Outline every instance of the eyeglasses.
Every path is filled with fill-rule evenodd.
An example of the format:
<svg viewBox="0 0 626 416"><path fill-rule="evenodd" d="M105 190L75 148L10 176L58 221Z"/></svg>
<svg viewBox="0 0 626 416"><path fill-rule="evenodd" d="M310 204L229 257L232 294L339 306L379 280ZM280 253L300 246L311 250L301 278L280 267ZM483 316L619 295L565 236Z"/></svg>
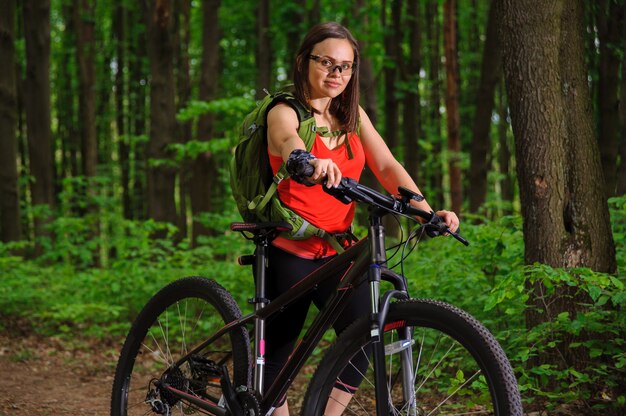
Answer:
<svg viewBox="0 0 626 416"><path fill-rule="evenodd" d="M330 74L335 72L336 69L338 69L341 75L351 75L354 71L356 66L355 62L347 62L336 63L336 61L331 58L325 56L313 55L309 55L309 59L310 59L316 62L318 68L327 72Z"/></svg>

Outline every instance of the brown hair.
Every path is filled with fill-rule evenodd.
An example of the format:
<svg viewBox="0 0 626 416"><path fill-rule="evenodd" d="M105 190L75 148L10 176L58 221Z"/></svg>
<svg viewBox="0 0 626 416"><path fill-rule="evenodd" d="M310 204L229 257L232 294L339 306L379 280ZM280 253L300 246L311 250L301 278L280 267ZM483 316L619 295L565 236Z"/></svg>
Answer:
<svg viewBox="0 0 626 416"><path fill-rule="evenodd" d="M303 103L309 105L308 99L309 83L308 79L309 57L315 45L329 38L346 39L351 43L353 49L355 67L350 80L344 91L338 96L332 99L330 110L331 114L336 117L347 131L356 131L359 117L359 78L358 73L359 47L357 42L348 29L336 22L319 23L311 28L305 37L297 53L293 77L293 81L295 85L295 96Z"/></svg>

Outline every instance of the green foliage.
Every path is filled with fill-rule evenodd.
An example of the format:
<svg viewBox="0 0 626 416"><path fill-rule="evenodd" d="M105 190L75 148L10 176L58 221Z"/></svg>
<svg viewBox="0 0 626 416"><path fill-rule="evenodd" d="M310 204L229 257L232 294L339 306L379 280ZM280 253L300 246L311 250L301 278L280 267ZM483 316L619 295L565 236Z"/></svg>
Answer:
<svg viewBox="0 0 626 416"><path fill-rule="evenodd" d="M424 239L404 262L403 271L409 279L413 296L443 299L472 313L496 335L512 362L528 405L551 406L583 400L592 407L623 407L626 400L620 386L626 375L626 300L624 275L609 275L582 268L569 270L557 269L538 264L523 266L523 241L520 216L510 216L479 224L464 224L463 233L472 244L467 248L450 238ZM237 234L225 231L200 239L198 247L192 248L187 240L174 241L177 230L173 226L152 221L132 221L123 219L114 209L109 210L112 198L103 191L95 192L89 202L79 202L74 192L87 184L80 180L66 182L61 200L62 215L48 223L49 231L57 237L39 240L45 254L31 261L15 254L27 251L29 243L0 244L0 317L4 327L18 322L42 333L75 338L79 334L91 337L123 337L139 310L153 294L170 281L188 275L201 275L216 279L231 292L246 313L252 311L246 300L253 292L251 270L236 265L236 256L252 252L252 245ZM566 301L576 305L574 313L550 313L552 307L537 309L546 316L545 322L532 328L526 328L525 313L549 301L552 294L563 293L563 288L568 288ZM614 234L620 267L624 264L626 226L625 197L611 200ZM224 215L204 214L198 218L213 230L228 230L228 224L236 219L233 206L227 206ZM560 355L587 357L573 365L557 360L552 364L544 364L539 358ZM403 254L401 250L394 256L389 250L390 264L397 263ZM541 283L544 298L538 298L531 288ZM99 214L81 213L94 204L100 208ZM600 397L592 396L592 386L602 386ZM163 229L168 233L165 238L155 238ZM92 232L97 224L101 233Z"/></svg>
<svg viewBox="0 0 626 416"><path fill-rule="evenodd" d="M254 104L250 98L238 97L234 97L232 98L220 99L208 102L193 100L188 103L186 107L180 110L177 116L178 121L184 122L192 120L209 113L224 115L228 115L232 119L241 121L246 113L250 111Z"/></svg>
<svg viewBox="0 0 626 416"><path fill-rule="evenodd" d="M616 249L616 256L617 264L622 276L624 276L626 268L626 195L610 198L609 203L611 218L611 223L613 227L613 233Z"/></svg>
<svg viewBox="0 0 626 416"><path fill-rule="evenodd" d="M222 153L230 151L231 145L230 140L226 139L214 139L209 141L203 141L191 140L183 144L172 144L168 145L168 149L174 153L174 159L178 162L187 162L195 159L200 155L204 153Z"/></svg>
<svg viewBox="0 0 626 416"><path fill-rule="evenodd" d="M490 293L496 285L521 266L523 259L523 241L520 217L503 217L498 221L475 225L464 225L462 233L471 242L468 247L463 246L451 238L438 238L425 241L419 244L415 253L406 260L404 265L405 273L412 286L412 294L416 297L439 298L463 308L487 324L493 322L496 327L489 325L494 332L503 331L510 322L498 319L491 313L486 313L483 307L489 300Z"/></svg>
<svg viewBox="0 0 626 416"><path fill-rule="evenodd" d="M534 398L550 408L575 401L582 401L588 406L598 409L623 407L626 400L623 384L626 374L626 296L624 289L626 279L623 273L625 244L624 197L611 200L614 235L621 273L617 276L595 272L587 268L559 269L540 264L515 267L502 279L498 282L487 298L484 311L501 316L498 321L512 323L508 330L499 334L519 377L520 385L525 396ZM524 319L527 313L541 314L543 323L527 329ZM567 305L565 312L560 305Z"/></svg>
<svg viewBox="0 0 626 416"><path fill-rule="evenodd" d="M537 264L519 269L500 282L491 295L486 308L491 311L496 307L509 311L511 318L522 317L530 310L535 310L544 316L544 322L532 328L519 327L509 333L509 355L520 375L521 386L528 395L545 399L553 405L579 400L583 400L592 405L609 407L619 402L621 381L626 377L626 369L624 369L626 340L626 298L623 279L582 268L567 270ZM558 312L554 296L559 291L559 302L566 302L571 313ZM592 392L598 390L599 385L604 397L593 397ZM550 364L545 364L545 357L554 357ZM538 296L537 288L542 288L543 292Z"/></svg>
<svg viewBox="0 0 626 416"><path fill-rule="evenodd" d="M465 309L486 325L502 344L516 371L524 399L532 406L553 408L561 404L582 401L595 408L617 408L624 406L625 396L621 386L626 375L626 295L624 288L626 280L623 274L626 222L625 198L618 198L611 201L613 224L618 260L622 274L614 276L582 268L568 270L556 269L543 265L523 266L524 248L521 217L510 216L476 225L463 225L463 234L471 243L469 247L462 246L450 238L439 238L423 241L404 264L404 272L409 279L413 296L443 299ZM546 316L545 322L533 328L526 328L525 313L540 300L532 289L537 283L542 285L546 301L557 292L563 297L564 288L569 288L562 302L576 303L575 314L561 313ZM567 356L569 361L559 358L554 361L562 365L542 363L541 358ZM573 357L588 357L582 361L572 361ZM601 385L601 397L593 396Z"/></svg>
<svg viewBox="0 0 626 416"><path fill-rule="evenodd" d="M205 244L192 249L185 243L175 244L169 239L156 239L151 236L161 227L152 221L141 223L128 222L124 238L117 241L107 268L97 268L83 267L83 258L71 257L76 263L60 261L51 263L42 258L32 261L25 261L21 257L7 255L13 246L0 245L0 269L3 277L0 289L0 308L2 317L29 321L34 328L46 334L104 336L123 335L142 306L156 291L170 281L186 275L202 275L216 279L234 294L236 299L243 307L247 296L253 291L251 271L237 265L235 256L251 251L241 237L229 233L205 239ZM49 248L53 252L45 258L70 259L55 252L66 249L66 245Z"/></svg>
<svg viewBox="0 0 626 416"><path fill-rule="evenodd" d="M115 197L107 194L108 187L105 180L95 179L88 184L82 177L65 181L60 198L61 202L55 220L47 207L40 207L31 215L46 219L47 235L38 239L35 244L28 242L0 244L0 317L8 321L29 322L32 328L47 334L100 336L123 335L140 309L153 294L171 280L187 275L201 275L218 279L222 285L234 292L240 305L245 305L246 296L252 292L251 272L236 265L236 256L250 252L247 241L229 232L201 239L199 247L191 248L187 240L177 241L174 237L178 231L173 225L150 220L140 221L124 219L116 208ZM235 220L232 206L227 212L233 212L233 218L207 214L207 222L213 229L228 230L228 223ZM35 259L27 260L14 253L32 253L37 245L43 253ZM79 196L88 185L92 190L88 199Z"/></svg>

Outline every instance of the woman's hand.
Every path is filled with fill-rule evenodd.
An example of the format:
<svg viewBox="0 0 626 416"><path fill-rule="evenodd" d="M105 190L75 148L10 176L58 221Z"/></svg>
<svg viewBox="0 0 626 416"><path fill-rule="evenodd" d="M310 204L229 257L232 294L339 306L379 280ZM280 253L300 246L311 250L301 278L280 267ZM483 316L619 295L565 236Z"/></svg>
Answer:
<svg viewBox="0 0 626 416"><path fill-rule="evenodd" d="M436 212L437 215L442 218L450 230L450 231L455 232L457 231L459 227L460 221L456 213L455 213L451 211L441 210Z"/></svg>
<svg viewBox="0 0 626 416"><path fill-rule="evenodd" d="M335 186L339 184L342 177L341 171L335 163L330 159L315 159L308 162L315 168L314 172L308 179L312 182L317 184L321 182L324 178L327 178L327 182L326 186L329 188Z"/></svg>

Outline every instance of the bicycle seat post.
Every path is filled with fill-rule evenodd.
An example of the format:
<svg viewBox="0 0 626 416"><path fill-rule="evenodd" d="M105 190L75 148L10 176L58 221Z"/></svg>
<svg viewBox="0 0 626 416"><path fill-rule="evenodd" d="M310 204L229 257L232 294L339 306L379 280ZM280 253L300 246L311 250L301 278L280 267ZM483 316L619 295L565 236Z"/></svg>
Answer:
<svg viewBox="0 0 626 416"><path fill-rule="evenodd" d="M259 235L254 241L256 246L255 253L255 266L254 270L255 276L255 298L249 301L255 305L255 312L257 312L265 306L269 301L266 297L266 265L268 253L269 240L266 235ZM264 393L264 378L265 356L265 320L257 317L255 320L255 357L254 388L257 393L261 395Z"/></svg>

